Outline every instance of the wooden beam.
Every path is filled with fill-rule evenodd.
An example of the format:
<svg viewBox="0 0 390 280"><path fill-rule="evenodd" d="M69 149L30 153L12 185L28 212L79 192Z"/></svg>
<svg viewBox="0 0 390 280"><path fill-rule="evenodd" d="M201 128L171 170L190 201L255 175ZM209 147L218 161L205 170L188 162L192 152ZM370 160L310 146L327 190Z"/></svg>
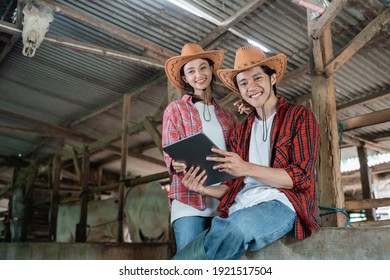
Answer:
<svg viewBox="0 0 390 280"><path fill-rule="evenodd" d="M89 175L89 166L90 158L89 160L90 155L87 146L84 146L83 152L82 171L82 178L81 182L82 186L81 200L80 209L80 215L79 222L76 226L75 242L86 242L87 236L87 230L86 232L87 226L88 207L89 187L88 183Z"/></svg>
<svg viewBox="0 0 390 280"><path fill-rule="evenodd" d="M36 119L16 113L0 109L0 115L3 115L14 119L18 119L24 121L28 123L37 125L42 127L51 133L51 134L56 133L62 137L60 138L67 138L80 141L87 142L93 141L94 139L88 136L81 133L75 132L65 128L55 125Z"/></svg>
<svg viewBox="0 0 390 280"><path fill-rule="evenodd" d="M349 0L333 0L325 10L323 14L316 20L312 28L310 35L314 40L317 40L321 35L325 29L326 28L330 26L333 21L342 10L348 1Z"/></svg>
<svg viewBox="0 0 390 280"><path fill-rule="evenodd" d="M59 194L60 189L61 173L61 167L62 169L61 162L62 151L64 144L63 139L59 139L61 140L56 141L56 152L53 161L53 181L48 183L52 186L50 205L49 229L49 240L55 243L56 239L57 220L58 214L58 207L60 199Z"/></svg>
<svg viewBox="0 0 390 280"><path fill-rule="evenodd" d="M163 154L162 145L162 138L161 134L151 122L150 118L146 117L144 120L143 124L145 129L149 134L159 150L160 150L161 154Z"/></svg>
<svg viewBox="0 0 390 280"><path fill-rule="evenodd" d="M127 61L143 66L159 69L164 69L164 65L161 61L149 58L142 56L118 51L111 49L103 48L93 44L86 43L57 36L52 35L44 37L44 41L56 46L60 46L75 50L106 57Z"/></svg>
<svg viewBox="0 0 390 280"><path fill-rule="evenodd" d="M313 102L313 111L316 116L319 125L320 135L319 155L317 163L317 175L316 182L318 189L318 205L331 207L344 208L344 194L341 187L341 182L340 161L336 112L336 99L334 89L334 82L333 77L327 78L323 75L316 72L315 62L319 61L313 58L314 54L312 50L309 54L311 65L312 98ZM320 43L320 52L315 55L321 55L325 64L333 58L333 51L330 25L324 31ZM327 215L322 217L321 222L323 226L333 226L344 227L346 224L345 218L342 213L335 213L335 215ZM310 50L314 40L310 37L313 23L310 12L308 9L307 14L309 48Z"/></svg>
<svg viewBox="0 0 390 280"><path fill-rule="evenodd" d="M378 198L376 199L369 199L355 200L345 201L345 206L347 211L353 211L360 210L371 209L379 207L383 207L390 206L390 198Z"/></svg>
<svg viewBox="0 0 390 280"><path fill-rule="evenodd" d="M354 100L350 102L345 103L336 107L338 112L352 107L355 106L364 104L364 103L380 99L389 95L390 95L390 88L386 88L386 89L376 93L371 94L367 96Z"/></svg>
<svg viewBox="0 0 390 280"><path fill-rule="evenodd" d="M96 17L71 8L61 4L52 0L46 0L46 2L54 5L56 9L55 11L60 14L78 21L84 25L92 27L105 33L110 35L111 38L116 38L128 43L132 44L136 44L143 47L147 50L146 55L147 55L156 59L165 64L166 59L175 55L175 53L163 47L148 40L146 40L134 34L107 21L100 19Z"/></svg>
<svg viewBox="0 0 390 280"><path fill-rule="evenodd" d="M352 226L355 227L374 227L389 226L390 224L390 220L376 220L374 221L367 221L351 222Z"/></svg>
<svg viewBox="0 0 390 280"><path fill-rule="evenodd" d="M245 5L239 10L234 14L225 20L218 26L208 33L207 36L198 42L202 47L206 47L208 45L224 33L230 28L234 26L241 21L249 14L262 5L267 1L265 0L251 0L250 2Z"/></svg>
<svg viewBox="0 0 390 280"><path fill-rule="evenodd" d="M367 152L365 148L363 147L357 147L358 155L360 166L359 170L362 188L362 195L363 199L370 199L372 198L371 193L372 192L371 187L371 181L368 164L367 161ZM367 209L366 214L367 219L370 220L374 220L373 213L372 209Z"/></svg>
<svg viewBox="0 0 390 280"><path fill-rule="evenodd" d="M163 74L159 74L156 76L147 81L140 86L135 89L125 93L126 94L130 94L128 95L134 96L144 92L150 90L150 88L156 85L160 84L166 80L166 76L165 73ZM83 117L71 123L70 126L71 127L94 117L118 105L122 104L123 100L123 98L119 98L119 99L103 107L96 110L90 114Z"/></svg>
<svg viewBox="0 0 390 280"><path fill-rule="evenodd" d="M128 135L127 133L130 114L131 95L125 94L123 97L122 121L121 142L121 150L122 148L121 158L120 181L123 181L127 179L127 171L128 149ZM119 186L118 199L119 200L117 217L118 225L117 242L122 243L123 241L123 215L125 192L124 193L125 188L125 184L120 182Z"/></svg>
<svg viewBox="0 0 390 280"><path fill-rule="evenodd" d="M56 138L64 138L64 136L55 132L45 131L41 131L23 128L19 128L7 126L4 126L0 125L0 131L2 132L6 132L26 135L31 135L47 137Z"/></svg>
<svg viewBox="0 0 390 280"><path fill-rule="evenodd" d="M385 10L373 20L356 36L338 56L325 66L325 75L328 77L332 75L342 66L355 54L380 31L382 30L385 25L389 23L390 19L390 8L388 8Z"/></svg>
<svg viewBox="0 0 390 280"><path fill-rule="evenodd" d="M342 138L344 143L350 144L357 147L362 146L369 149L382 153L390 153L390 149L380 144L353 135L347 132L342 132Z"/></svg>
<svg viewBox="0 0 390 280"><path fill-rule="evenodd" d="M161 61L154 59L148 58L143 56L122 52L116 50L105 48L92 44L74 40L58 36L50 35L46 35L43 41L56 46L60 46L64 47L78 51L92 54L120 60L128 61L145 67L149 67L157 69L163 69L164 65ZM7 23L0 22L1 30L14 34L9 43L5 48L0 56L0 63L2 59L2 55L10 44L8 52L21 36L22 30L15 25L11 28L11 24Z"/></svg>
<svg viewBox="0 0 390 280"><path fill-rule="evenodd" d="M344 120L340 121L343 123L344 127L343 131L348 131L350 130L359 128L378 124L390 121L390 109L385 109L380 111L374 112L364 115L359 116Z"/></svg>

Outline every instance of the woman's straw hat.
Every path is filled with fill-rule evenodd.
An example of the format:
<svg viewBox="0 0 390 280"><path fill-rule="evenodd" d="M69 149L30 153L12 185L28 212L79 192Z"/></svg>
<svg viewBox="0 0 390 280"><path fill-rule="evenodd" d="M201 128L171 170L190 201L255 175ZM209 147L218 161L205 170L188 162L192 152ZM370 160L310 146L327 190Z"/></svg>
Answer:
<svg viewBox="0 0 390 280"><path fill-rule="evenodd" d="M200 45L193 43L187 43L182 47L181 55L170 58L166 61L165 66L165 71L167 76L173 84L177 87L181 89L185 89L185 84L180 75L180 71L181 67L190 61L198 58L209 59L214 62L214 71L216 71L222 67L224 56L224 52L221 50L216 50L204 51Z"/></svg>
<svg viewBox="0 0 390 280"><path fill-rule="evenodd" d="M266 65L276 71L276 85L280 82L284 74L287 64L287 59L286 55L282 54L278 54L269 58L266 57L264 53L260 48L253 46L245 46L240 48L236 52L235 62L234 65L234 69L222 69L217 71L218 76L221 80L228 88L237 93L240 93L238 88L234 85L233 78L239 73L252 67L257 66Z"/></svg>

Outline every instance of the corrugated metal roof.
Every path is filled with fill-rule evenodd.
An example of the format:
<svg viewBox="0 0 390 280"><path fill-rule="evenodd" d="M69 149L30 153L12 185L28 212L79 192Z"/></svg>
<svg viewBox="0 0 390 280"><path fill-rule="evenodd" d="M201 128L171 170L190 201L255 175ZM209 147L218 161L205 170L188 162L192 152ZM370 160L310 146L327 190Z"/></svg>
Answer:
<svg viewBox="0 0 390 280"><path fill-rule="evenodd" d="M126 93L131 93L153 78L163 74L163 70L129 62L123 59L115 59L74 50L43 42L32 59L22 56L22 43L20 39L0 64L0 108L52 124L70 128L75 131L84 133L95 139L120 131L122 108L121 97ZM165 0L141 1L136 0L90 1L61 0L56 2L82 13L110 23L138 37L173 53L179 54L184 43L200 41L216 27L215 23L184 10ZM228 32L205 48L217 48L225 51L224 67L233 68L235 50L241 46L248 44L245 38L250 38L262 44L271 51L268 55L282 52L288 56L287 74L309 65L309 51L306 18L306 9L289 1L275 0L267 1L234 26L235 33ZM334 76L337 105L341 105L390 88L390 66L389 29L384 28L375 38L348 61ZM139 44L119 39L113 35L56 12L54 21L50 26L48 34L96 45L102 48L111 49L138 56L147 56L147 49ZM351 0L332 24L333 40L335 54L342 49L379 14L374 12L368 13L361 4ZM131 102L130 124L135 124L154 114L166 95L167 85L164 78L161 83L133 96ZM26 154L45 138L20 133L0 132L0 155L8 157ZM232 1L216 0L202 1L187 1L219 22L226 20L251 1L238 0ZM311 75L307 73L283 82L278 89L278 93L291 100L311 94ZM390 97L389 95L338 112L338 119L342 120L390 108ZM353 135L371 139L375 136L389 137L390 122L352 130ZM1 116L0 125L36 129L40 127L27 122ZM152 141L147 133L142 132L132 136L130 140L134 145ZM83 121L79 121L111 104L111 108ZM2 1L0 5L0 16L4 13L9 1ZM4 41L0 40L0 51L4 48L9 34L2 34ZM342 154L344 159L356 155L348 149L348 153ZM217 98L224 98L227 91L217 93ZM386 7L390 6L388 1L380 1ZM81 143L69 141L80 147ZM51 141L48 147L55 147ZM161 165L161 172L166 169ZM51 151L46 148L42 152Z"/></svg>

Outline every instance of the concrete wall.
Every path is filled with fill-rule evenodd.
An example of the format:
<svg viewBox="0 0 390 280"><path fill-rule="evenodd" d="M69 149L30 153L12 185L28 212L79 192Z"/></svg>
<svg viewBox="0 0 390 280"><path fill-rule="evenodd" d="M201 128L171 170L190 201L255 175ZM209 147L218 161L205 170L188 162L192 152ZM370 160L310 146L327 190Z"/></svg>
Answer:
<svg viewBox="0 0 390 280"><path fill-rule="evenodd" d="M390 227L361 227L359 228L321 228L314 233L311 237L303 240L296 240L293 236L289 235L266 247L255 252L247 253L247 259L254 259L285 260L291 259L302 260L377 260L390 259Z"/></svg>
<svg viewBox="0 0 390 280"><path fill-rule="evenodd" d="M372 260L390 259L390 227L377 227L361 228L321 228L309 238L300 241L289 235L258 251L254 252L250 252L246 254L246 259L260 259L283 260L293 259L304 260L336 260L340 259L355 260ZM171 258L173 250L172 244L144 244L126 243L122 244L108 243L74 243L70 244L64 243L0 243L0 259L17 260L115 260L157 260L159 259L166 260Z"/></svg>

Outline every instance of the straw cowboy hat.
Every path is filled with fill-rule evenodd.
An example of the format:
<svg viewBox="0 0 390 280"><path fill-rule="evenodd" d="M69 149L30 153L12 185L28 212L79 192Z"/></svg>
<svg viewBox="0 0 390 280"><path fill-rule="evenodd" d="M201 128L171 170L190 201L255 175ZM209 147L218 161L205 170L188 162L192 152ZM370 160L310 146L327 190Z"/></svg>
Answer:
<svg viewBox="0 0 390 280"><path fill-rule="evenodd" d="M214 62L214 71L216 71L222 67L224 57L224 53L222 50L218 50L204 51L200 45L193 43L187 43L182 47L181 55L172 57L167 60L165 64L165 71L167 76L173 84L177 87L181 89L185 89L185 84L180 75L180 71L181 67L192 60L199 58L208 59Z"/></svg>
<svg viewBox="0 0 390 280"><path fill-rule="evenodd" d="M222 69L217 71L218 76L221 80L228 88L237 93L240 93L238 88L234 85L233 78L239 73L252 67L257 66L266 65L276 71L276 85L280 82L284 74L287 64L287 59L286 55L282 54L278 54L269 58L267 58L261 49L257 47L253 46L245 46L240 48L236 52L235 62L234 65L234 69Z"/></svg>

